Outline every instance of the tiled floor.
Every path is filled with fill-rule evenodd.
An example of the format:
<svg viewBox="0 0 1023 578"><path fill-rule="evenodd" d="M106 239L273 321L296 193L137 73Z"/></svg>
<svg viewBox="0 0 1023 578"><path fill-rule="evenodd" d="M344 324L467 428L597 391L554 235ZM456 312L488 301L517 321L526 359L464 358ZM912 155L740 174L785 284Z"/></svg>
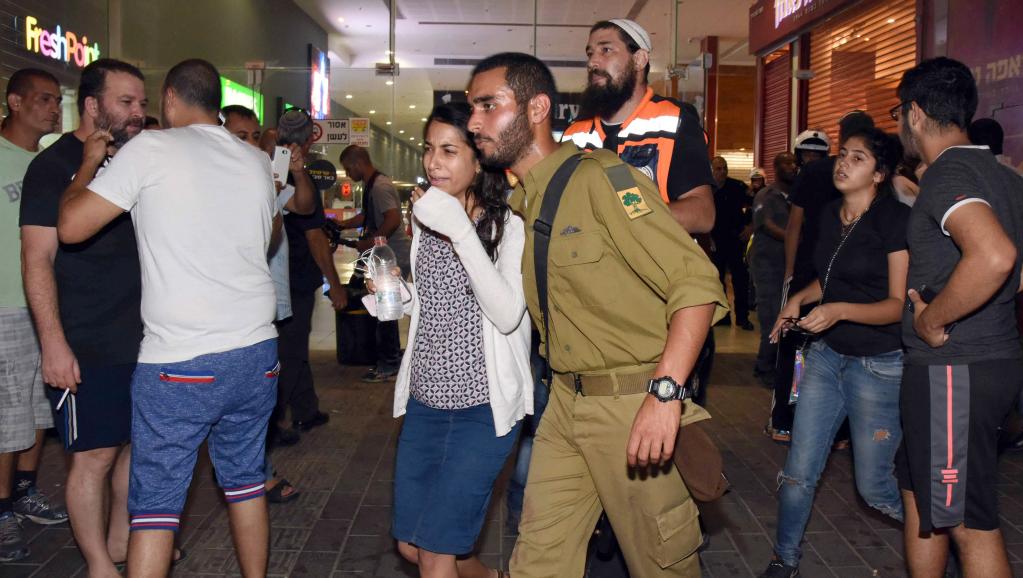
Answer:
<svg viewBox="0 0 1023 578"><path fill-rule="evenodd" d="M331 423L306 435L297 447L277 449L272 456L279 471L303 492L294 503L271 506L272 536L271 575L341 578L416 576L415 570L398 558L388 534L391 511L393 460L399 422L391 418L391 385L367 385L356 380L362 368L342 368L334 363L332 313L319 308L314 333L326 345L312 357L323 409L331 413ZM773 444L761 432L769 403L769 393L749 378L752 362L751 350L755 345L755 335L730 328L717 328L719 353L709 394L709 408L715 417L710 426L722 449L733 491L716 503L701 508L712 540L702 559L707 577L753 577L768 562L776 519L775 476L785 457L786 448ZM805 577L903 576L900 527L869 510L854 492L849 451L835 452L826 470L809 527L802 570ZM200 461L185 514L181 542L190 555L174 572L175 577L238 575L224 506L213 481L208 461ZM43 528L26 523L34 554L20 564L0 565L0 578L32 576L44 578L84 576L83 563L67 527ZM1017 574L1023 574L1023 453L1003 457L999 487L1005 535ZM496 499L479 545L483 560L491 565L504 565L515 541L503 528L503 499ZM64 467L59 445L49 440L40 485L52 495L60 496ZM605 567L592 569L590 577L616 575Z"/></svg>

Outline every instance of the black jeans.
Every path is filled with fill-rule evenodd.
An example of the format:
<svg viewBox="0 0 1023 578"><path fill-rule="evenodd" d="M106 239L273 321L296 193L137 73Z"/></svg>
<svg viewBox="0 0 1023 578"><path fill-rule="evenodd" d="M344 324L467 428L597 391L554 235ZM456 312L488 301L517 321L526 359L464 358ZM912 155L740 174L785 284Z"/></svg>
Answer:
<svg viewBox="0 0 1023 578"><path fill-rule="evenodd" d="M290 294L293 316L278 323L278 351L281 367L278 383L278 397L275 419L280 422L290 406L293 421L306 421L313 418L319 410L318 401L314 386L309 360L309 340L313 310L319 286L315 290Z"/></svg>
<svg viewBox="0 0 1023 578"><path fill-rule="evenodd" d="M734 302L734 310L737 323L748 321L749 305L749 274L743 259L744 245L736 238L733 242L719 243L715 239L716 249L712 254L712 261L718 270L720 280L724 285L726 272L731 273Z"/></svg>

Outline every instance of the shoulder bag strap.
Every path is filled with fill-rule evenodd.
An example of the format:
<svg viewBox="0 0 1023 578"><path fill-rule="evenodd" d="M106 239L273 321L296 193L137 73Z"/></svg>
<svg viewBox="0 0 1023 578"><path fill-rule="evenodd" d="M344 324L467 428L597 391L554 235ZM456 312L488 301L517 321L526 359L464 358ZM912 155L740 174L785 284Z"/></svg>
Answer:
<svg viewBox="0 0 1023 578"><path fill-rule="evenodd" d="M539 305L544 326L545 364L544 378L550 387L552 374L550 355L550 340L548 298L548 254L552 228L563 193L571 176L583 157L580 152L568 158L557 170L546 188L538 217L533 223L534 237L534 265Z"/></svg>

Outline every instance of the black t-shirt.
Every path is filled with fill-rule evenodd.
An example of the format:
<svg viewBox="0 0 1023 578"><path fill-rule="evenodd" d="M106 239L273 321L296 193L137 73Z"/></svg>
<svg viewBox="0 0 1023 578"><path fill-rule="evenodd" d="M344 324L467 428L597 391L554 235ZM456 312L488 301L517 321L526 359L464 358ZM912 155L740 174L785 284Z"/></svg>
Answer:
<svg viewBox="0 0 1023 578"><path fill-rule="evenodd" d="M865 304L879 302L889 297L888 253L907 250L906 232L910 209L891 195L879 197L850 232L833 262L822 302L827 303L839 302ZM840 354L855 356L871 356L902 349L900 323L896 322L886 325L869 325L847 321L840 321L822 335L827 345ZM824 206L820 216L817 244L813 261L823 287L828 266L842 237L842 224L840 216L841 198Z"/></svg>
<svg viewBox="0 0 1023 578"><path fill-rule="evenodd" d="M683 194L701 185L713 186L713 181L704 134L699 122L699 118L691 104L683 103L679 105L682 112L680 126L676 134L668 177L668 196L670 201L675 201ZM612 125L600 121L606 136L602 147L617 153L619 142L618 134L621 129L621 124Z"/></svg>
<svg viewBox="0 0 1023 578"><path fill-rule="evenodd" d="M714 199L716 212L715 221L711 234L717 245L739 244L739 235L747 222L746 212L751 206L751 200L748 194L747 186L741 181L731 178L726 178L724 185L714 190Z"/></svg>
<svg viewBox="0 0 1023 578"><path fill-rule="evenodd" d="M79 244L58 244L54 267L61 323L68 343L80 363L101 366L136 362L143 331L140 309L141 299L141 274L133 222L128 212L116 218L91 239ZM26 173L20 210L20 226L57 227L60 197L71 182L81 163L85 145L71 133L67 133L33 160Z"/></svg>
<svg viewBox="0 0 1023 578"><path fill-rule="evenodd" d="M308 293L321 286L323 282L322 273L311 252L306 236L307 231L321 228L326 221L321 196L318 192L314 195L315 203L315 209L310 215L301 215L289 213L282 217L289 245L289 262L290 290L292 294ZM292 182L289 175L289 183Z"/></svg>
<svg viewBox="0 0 1023 578"><path fill-rule="evenodd" d="M947 150L926 170L920 184L920 193L911 212L907 241L910 249L909 288L919 289L924 284L938 293L944 288L961 257L959 249L944 228L945 221L955 210L967 203L982 202L989 205L1009 237L1019 250L1023 245L1023 179L1011 169L999 163L986 147L954 147ZM1014 299L1019 285L1021 252L1006 282L984 306L959 321L944 345L936 349L930 347L917 336L913 328L913 314L906 308L903 317L903 338L907 353L907 363L915 365L965 364L989 360L1016 359L1022 357L1015 317Z"/></svg>
<svg viewBox="0 0 1023 578"><path fill-rule="evenodd" d="M793 291L800 289L811 280L822 274L814 266L814 257L822 209L829 203L841 197L841 193L834 187L833 172L835 156L811 162L803 167L792 186L791 203L803 209L804 217L794 268Z"/></svg>

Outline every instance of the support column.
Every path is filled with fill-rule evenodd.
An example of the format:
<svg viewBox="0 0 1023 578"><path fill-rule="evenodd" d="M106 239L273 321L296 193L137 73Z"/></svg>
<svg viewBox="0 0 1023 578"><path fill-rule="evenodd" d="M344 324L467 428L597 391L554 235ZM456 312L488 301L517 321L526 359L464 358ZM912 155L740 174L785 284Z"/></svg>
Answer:
<svg viewBox="0 0 1023 578"><path fill-rule="evenodd" d="M708 135L708 153L712 157L716 154L718 87L718 49L719 45L717 36L707 36L701 42L701 50L706 60L709 55L710 63L709 68L705 59L704 63L705 71L704 93L705 97L704 116L704 127Z"/></svg>

